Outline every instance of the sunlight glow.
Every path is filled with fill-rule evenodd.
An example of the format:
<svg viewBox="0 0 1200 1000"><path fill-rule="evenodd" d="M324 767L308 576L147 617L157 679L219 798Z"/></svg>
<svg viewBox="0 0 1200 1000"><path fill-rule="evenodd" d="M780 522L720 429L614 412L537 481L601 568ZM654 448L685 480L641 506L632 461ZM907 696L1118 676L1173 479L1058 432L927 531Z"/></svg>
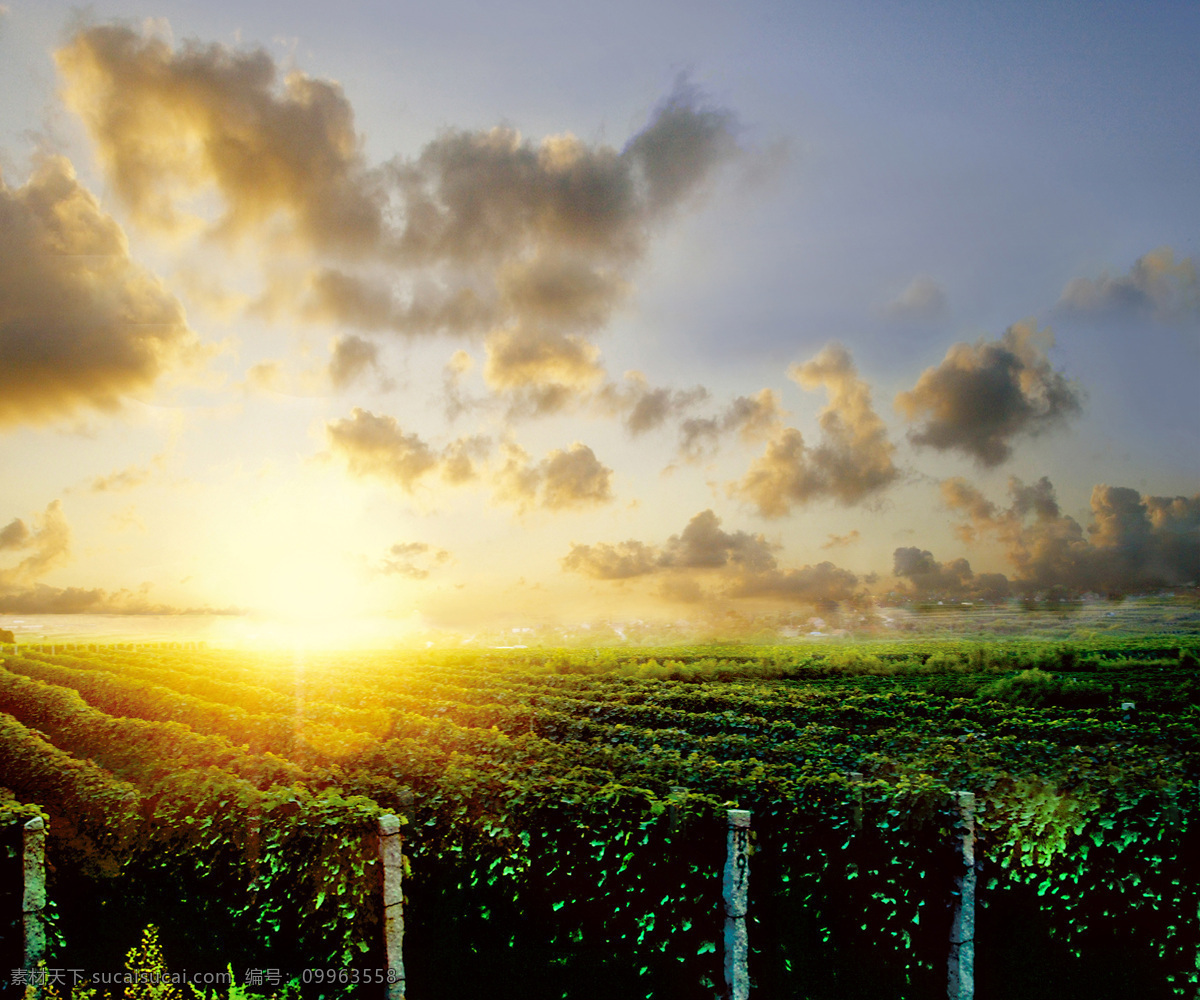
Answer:
<svg viewBox="0 0 1200 1000"><path fill-rule="evenodd" d="M415 632L419 625L410 619L366 615L346 617L325 614L307 619L299 615L267 615L263 614L223 620L214 625L210 641L213 645L265 651L291 650L298 651L326 650L379 649L409 645L416 641Z"/></svg>
<svg viewBox="0 0 1200 1000"><path fill-rule="evenodd" d="M354 554L364 548L355 536L329 529L335 518L326 505L307 503L284 504L282 496L268 507L265 503L242 520L238 539L223 552L213 552L214 569L229 603L247 610L246 616L225 621L219 628L219 641L257 649L325 649L404 644L419 624L412 616L412 606L398 595L393 582L372 573L361 557Z"/></svg>

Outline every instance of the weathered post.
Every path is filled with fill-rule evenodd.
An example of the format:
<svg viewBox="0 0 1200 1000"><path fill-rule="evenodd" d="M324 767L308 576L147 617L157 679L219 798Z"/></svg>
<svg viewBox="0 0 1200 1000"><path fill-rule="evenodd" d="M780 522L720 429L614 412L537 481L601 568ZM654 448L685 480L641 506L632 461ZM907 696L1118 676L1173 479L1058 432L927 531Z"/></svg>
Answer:
<svg viewBox="0 0 1200 1000"><path fill-rule="evenodd" d="M395 981L387 984L386 1000L405 1000L405 976L402 954L403 927L402 888L402 844L400 834L401 822L395 814L385 814L378 819L379 843L379 854L383 869L383 890L385 949L390 979L394 973Z"/></svg>
<svg viewBox="0 0 1200 1000"><path fill-rule="evenodd" d="M864 776L862 772L847 772L847 777L854 786L853 813L853 825L855 830L862 830L864 815L864 799L862 785Z"/></svg>
<svg viewBox="0 0 1200 1000"><path fill-rule="evenodd" d="M748 1000L750 985L748 963L748 942L745 920L748 898L748 871L750 810L728 809L727 857L723 881L723 896L725 915L724 940L724 969L728 1000Z"/></svg>
<svg viewBox="0 0 1200 1000"><path fill-rule="evenodd" d="M400 813L408 826L413 827L416 822L415 797L412 789L407 787L399 790L398 795L398 800L400 808Z"/></svg>
<svg viewBox="0 0 1200 1000"><path fill-rule="evenodd" d="M948 968L948 1000L974 1000L974 953L976 880L975 857L975 794L960 790L956 795L961 827L962 868L954 880L958 897L951 926Z"/></svg>
<svg viewBox="0 0 1200 1000"><path fill-rule="evenodd" d="M46 941L43 913L46 903L45 860L45 821L40 817L34 817L25 823L23 837L23 879L24 969L33 970L45 959Z"/></svg>

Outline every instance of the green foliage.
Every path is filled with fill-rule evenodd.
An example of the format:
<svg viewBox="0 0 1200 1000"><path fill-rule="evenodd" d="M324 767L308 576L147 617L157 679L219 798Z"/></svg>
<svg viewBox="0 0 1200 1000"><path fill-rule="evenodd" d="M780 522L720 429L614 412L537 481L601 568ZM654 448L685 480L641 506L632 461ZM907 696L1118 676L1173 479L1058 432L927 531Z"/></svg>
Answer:
<svg viewBox="0 0 1200 1000"><path fill-rule="evenodd" d="M125 971L134 981L125 986L124 1000L183 1000L183 994L176 984L171 982L159 942L157 926L149 925L145 930L140 944L126 954Z"/></svg>
<svg viewBox="0 0 1200 1000"><path fill-rule="evenodd" d="M977 696L982 700L991 700L1004 702L1008 704L1035 707L1040 707L1055 701L1062 691L1062 684L1054 676L1039 669L1035 668L1022 671L1016 675L996 681L981 688Z"/></svg>
<svg viewBox="0 0 1200 1000"><path fill-rule="evenodd" d="M119 868L121 856L128 847L137 819L137 790L129 784L114 780L110 774L89 761L77 759L50 744L40 732L28 729L11 716L0 712L0 770L12 791L24 801L36 804L49 816L51 830L75 861L99 873L111 873Z"/></svg>
<svg viewBox="0 0 1200 1000"><path fill-rule="evenodd" d="M993 893L1029 891L1056 916L1055 932L1079 953L1119 908L1183 914L1196 873L1184 863L1199 767L1193 647L1095 634L1076 643L930 641L778 647L681 647L665 650L432 651L419 657L362 653L296 659L205 650L123 649L9 657L1 678L0 759L17 799L44 805L57 846L90 837L91 857L107 857L107 876L162 912L169 896L188 916L164 930L190 948L282 949L335 969L376 963L380 923L375 823L385 811L411 812L405 847L415 995L423 966L439 955L461 995L499 992L504 977L529 989L534 968L545 996L583 981L612 983L611 995L675 997L721 979L715 927L726 807L750 808L757 840L751 886L761 913L756 977L771 995L792 995L818 981L812 996L914 995L944 961L942 920L961 831L950 793L965 788L977 794L977 853ZM1183 933L1157 933L1163 975L1182 976ZM871 953L872 984L850 955ZM1125 699L1139 705L1131 717L1116 708Z"/></svg>
<svg viewBox="0 0 1200 1000"><path fill-rule="evenodd" d="M1101 796L1085 785L1070 790L1035 777L1005 778L992 787L985 826L989 834L989 852L1005 869L1015 864L1027 868L1048 867L1059 856L1066 854L1083 832L1091 816L1101 808Z"/></svg>
<svg viewBox="0 0 1200 1000"><path fill-rule="evenodd" d="M0 829L4 829L14 825L22 825L32 819L39 817L45 820L49 819L46 813L37 803L21 802L10 789L0 786Z"/></svg>
<svg viewBox="0 0 1200 1000"><path fill-rule="evenodd" d="M185 995L179 986L185 977L169 969L159 939L159 929L152 923L144 929L140 943L127 952L122 976L123 1000L184 1000ZM224 992L200 989L193 984L187 983L192 1000L291 1000L299 991L299 981L289 982L282 990L268 996L250 991L245 985L237 983L232 966L227 966L228 987ZM87 982L72 985L68 995L71 1000L111 1000L111 993L101 993ZM44 1000L65 1000L52 978L44 987Z"/></svg>

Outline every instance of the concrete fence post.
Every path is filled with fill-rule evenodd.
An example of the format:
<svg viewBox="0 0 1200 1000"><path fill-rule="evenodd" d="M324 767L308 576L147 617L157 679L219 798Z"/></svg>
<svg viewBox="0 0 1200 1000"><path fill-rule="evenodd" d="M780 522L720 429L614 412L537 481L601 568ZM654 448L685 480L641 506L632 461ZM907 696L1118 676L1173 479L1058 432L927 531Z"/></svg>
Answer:
<svg viewBox="0 0 1200 1000"><path fill-rule="evenodd" d="M750 811L731 809L727 811L727 856L723 880L723 898L725 915L724 938L724 968L727 996L731 1000L747 1000L750 988L748 964L748 941L745 920L748 898Z"/></svg>
<svg viewBox="0 0 1200 1000"><path fill-rule="evenodd" d="M415 795L411 788L406 788L399 789L398 796L398 801L400 809L400 814L404 819L407 825L414 827L416 823Z"/></svg>
<svg viewBox="0 0 1200 1000"><path fill-rule="evenodd" d="M379 845L379 854L383 869L383 893L385 945L387 965L390 972L395 974L396 981L388 983L386 992L387 1000L405 1000L405 976L402 953L403 934L404 930L402 898L402 841L400 835L401 821L395 814L385 814L378 819Z"/></svg>
<svg viewBox="0 0 1200 1000"><path fill-rule="evenodd" d="M24 824L23 843L23 879L24 969L35 969L46 956L46 939L43 912L46 906L45 847L46 832L44 819L35 816Z"/></svg>
<svg viewBox="0 0 1200 1000"><path fill-rule="evenodd" d="M847 777L854 786L854 792L852 821L855 830L862 830L864 817L864 798L862 784L864 777L863 772L847 771Z"/></svg>
<svg viewBox="0 0 1200 1000"><path fill-rule="evenodd" d="M975 901L976 891L975 844L975 794L960 790L956 795L956 803L960 817L962 866L955 879L956 892L958 897L953 916L950 937L950 949L948 965L948 1000L974 1000Z"/></svg>

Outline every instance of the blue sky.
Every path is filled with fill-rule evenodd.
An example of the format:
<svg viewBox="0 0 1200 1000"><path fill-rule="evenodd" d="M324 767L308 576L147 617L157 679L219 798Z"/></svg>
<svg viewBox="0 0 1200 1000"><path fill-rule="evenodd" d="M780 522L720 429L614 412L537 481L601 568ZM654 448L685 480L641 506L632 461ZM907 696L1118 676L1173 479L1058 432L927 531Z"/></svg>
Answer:
<svg viewBox="0 0 1200 1000"><path fill-rule="evenodd" d="M8 1L0 14L0 160L10 213L31 212L35 191L65 197L63 163L76 175L72 205L129 249L114 273L18 269L0 278L0 362L9 370L0 439L0 505L0 595L12 610L329 606L334 589L348 605L438 623L496 615L577 619L641 609L686 617L891 591L978 597L980 574L1004 574L1014 593L1048 588L1111 590L1186 583L1200 558L1199 335L1195 259L1200 220L1200 8L1182 3L485 5L98 3L79 16L67 4ZM317 183L286 173L312 137L280 125L305 99L286 89L290 72L348 123L333 178ZM180 322L152 361L101 357L133 336L85 297L107 282L127 283L136 322ZM367 285L399 304L471 289L489 315L434 328L363 310ZM464 228L440 251L414 255L415 183ZM568 162L605 180L606 216L542 197ZM244 141L288 189L219 171L217 147ZM471 249L470 205L498 214L490 250ZM258 49L276 77L264 88L226 70ZM382 235L351 237L350 204L381 211ZM196 53L214 89L188 97L184 52ZM53 251L41 232L9 241L9 261ZM1021 505L1021 490L1048 478L1056 510ZM494 169L534 170L547 170L518 194ZM335 272L355 285L333 305L326 279ZM154 64L170 86L127 74ZM102 336L79 332L93 305ZM1099 571L1122 552L1122 574Z"/></svg>

